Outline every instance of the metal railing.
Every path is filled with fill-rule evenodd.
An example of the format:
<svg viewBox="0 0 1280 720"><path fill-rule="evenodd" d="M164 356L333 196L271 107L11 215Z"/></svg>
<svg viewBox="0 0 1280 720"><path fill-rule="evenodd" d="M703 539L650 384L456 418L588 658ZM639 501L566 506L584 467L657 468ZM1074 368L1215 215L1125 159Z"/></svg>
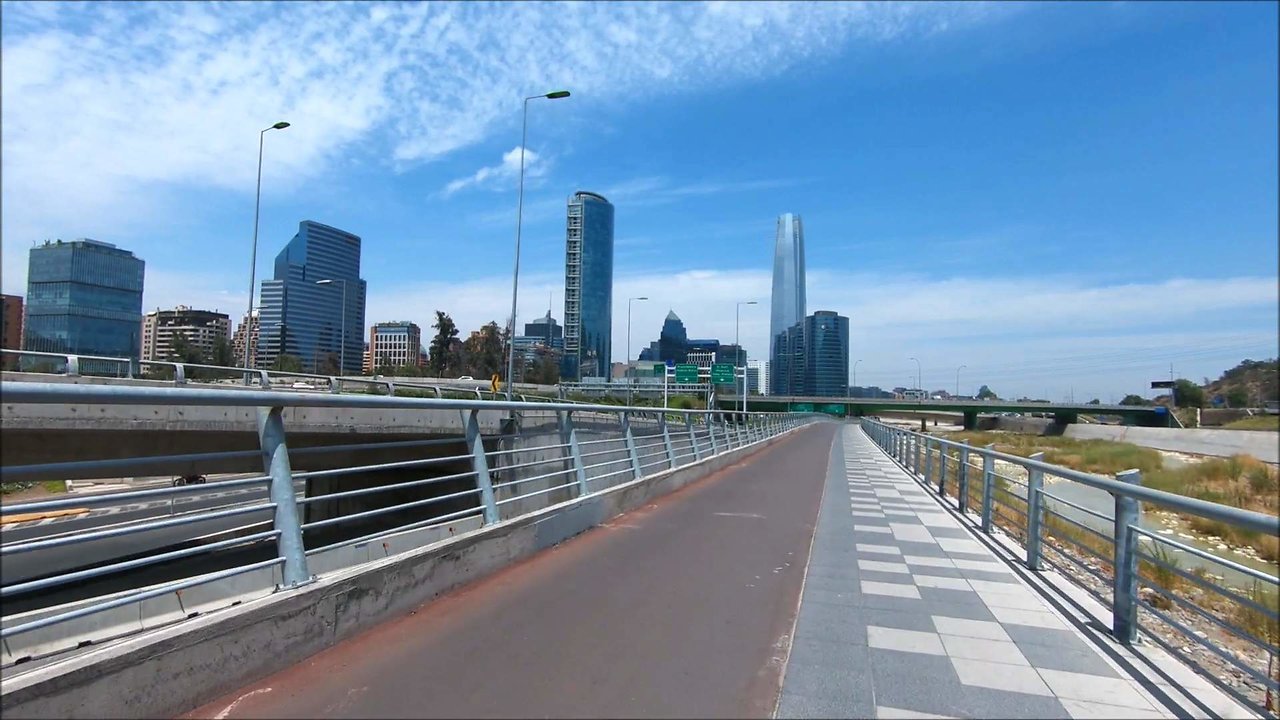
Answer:
<svg viewBox="0 0 1280 720"><path fill-rule="evenodd" d="M1143 503L1275 537L1280 534L1279 517L1144 487L1138 469L1118 473L1115 479L1046 463L1041 453L1023 457L945 439L863 418L861 425L870 438L919 481L945 499L954 497L956 510L972 514L981 532L990 534L997 525L1020 541L1025 549L1025 566L1032 571L1051 566L1077 582L1112 610L1112 636L1128 644L1138 639L1139 609L1172 629L1190 643L1200 646L1274 694L1280 686L1274 674L1280 606L1278 576L1152 531L1141 524ZM1049 491L1047 479L1061 479L1110 494L1111 514L1065 498L1062 491ZM1237 652L1214 642L1169 612L1173 607L1238 639L1238 646L1266 655L1268 662L1258 663L1251 652ZM1213 565L1234 576L1235 582L1218 582L1205 565ZM1175 556L1194 558L1200 565L1197 571L1184 568ZM1224 611L1208 600L1197 601L1187 589L1194 589L1228 608ZM1148 631L1147 635L1178 655L1184 654ZM1110 590L1109 595L1090 588L1082 577ZM1244 698L1258 708L1258 698ZM997 463L1005 464L1003 472L997 472Z"/></svg>
<svg viewBox="0 0 1280 720"><path fill-rule="evenodd" d="M200 485L179 485L0 505L0 524L76 510L93 517L94 508L161 508L154 517L10 541L12 528L0 535L0 597L7 601L80 587L81 598L4 617L0 627L8 664L128 634L151 601L176 598L179 621L190 614L182 592L239 578L239 589L217 595L212 607L224 607L243 600L245 583L260 595L304 586L326 572L373 560L366 548L381 545L384 554L406 551L441 538L441 527L460 525L465 530L487 526L742 448L818 420L820 416L628 407L550 402L517 402L261 391L4 381L0 386L7 412L26 404L114 406L143 405L256 409L257 449L0 467L2 482L35 482L66 477L121 477L170 473L193 474L215 462L261 463L262 472ZM290 448L284 411L292 408L387 409L442 413L443 427L462 419L462 431L428 439ZM81 565L20 576L14 561L72 549L86 559ZM106 579L128 582L126 589L85 594L82 585ZM127 620L96 620L90 617L128 606ZM184 512L181 505L212 497L207 507ZM107 542L131 542L129 551L107 551ZM291 465L303 459L322 469L295 471ZM348 459L324 468L326 454ZM45 630L45 634L23 645L22 636Z"/></svg>
<svg viewBox="0 0 1280 720"><path fill-rule="evenodd" d="M371 377L354 377L181 362L6 349L0 349L0 357L14 358L15 369L34 374L49 374L70 377L92 376L157 381L179 386L195 383L217 385L221 379L224 387L238 387L224 384L229 380L239 377L244 386L256 385L269 389L299 390L281 383L309 381L319 384L301 390L325 390L332 393L354 392L400 395L420 396L424 392L439 398L473 397L477 399L506 399L505 392L493 392L482 387L482 381L431 382L429 378L375 376ZM532 391L514 394L523 402L575 402L555 397L557 390L547 387L541 395ZM144 373L145 368L163 369L172 372L172 378ZM23 357L36 359L23 370L21 361Z"/></svg>

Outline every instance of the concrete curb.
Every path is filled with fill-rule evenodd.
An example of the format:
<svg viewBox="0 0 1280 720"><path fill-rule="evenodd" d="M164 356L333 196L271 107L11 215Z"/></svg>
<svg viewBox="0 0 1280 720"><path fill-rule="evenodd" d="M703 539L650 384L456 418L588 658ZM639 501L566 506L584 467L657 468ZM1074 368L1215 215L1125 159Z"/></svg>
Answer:
<svg viewBox="0 0 1280 720"><path fill-rule="evenodd" d="M5 525L22 522L75 515L85 514L91 511L89 508L74 508L70 509L54 510L40 512L26 513L10 515L4 515L0 521L0 525Z"/></svg>
<svg viewBox="0 0 1280 720"><path fill-rule="evenodd" d="M440 595L528 557L665 494L670 493L776 443L803 428L797 428L772 438L673 470L668 470L350 570L337 572L305 587L273 594L237 607L152 632L8 679L0 679L0 711L5 717L74 718L172 717L298 662L359 632L415 608Z"/></svg>

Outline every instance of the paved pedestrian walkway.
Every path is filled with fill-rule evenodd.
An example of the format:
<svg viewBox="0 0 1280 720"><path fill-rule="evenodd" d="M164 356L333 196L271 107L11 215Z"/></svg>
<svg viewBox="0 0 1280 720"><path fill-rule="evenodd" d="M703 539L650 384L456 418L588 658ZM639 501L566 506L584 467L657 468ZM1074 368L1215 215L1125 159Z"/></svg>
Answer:
<svg viewBox="0 0 1280 720"><path fill-rule="evenodd" d="M778 717L1132 718L1205 717L1205 707L1185 707L1127 672L1017 574L931 493L888 458L857 426L850 425L838 440L825 489L777 713ZM1215 706L1228 708L1227 716L1250 716L1221 696Z"/></svg>

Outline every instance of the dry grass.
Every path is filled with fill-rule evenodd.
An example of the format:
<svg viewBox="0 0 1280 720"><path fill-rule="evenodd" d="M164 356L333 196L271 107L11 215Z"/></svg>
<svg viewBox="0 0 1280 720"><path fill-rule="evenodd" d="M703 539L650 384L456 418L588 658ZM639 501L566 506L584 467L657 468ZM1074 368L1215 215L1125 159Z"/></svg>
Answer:
<svg viewBox="0 0 1280 720"><path fill-rule="evenodd" d="M1046 462L1086 472L1110 475L1129 469L1139 469L1144 473L1162 468L1162 459L1158 451L1127 443L1102 440L1083 440L1058 436L1046 436L993 432L966 431L947 435L947 439L968 440L970 445L983 446L993 443L998 452L1026 457L1038 452L1044 452Z"/></svg>
<svg viewBox="0 0 1280 720"><path fill-rule="evenodd" d="M1238 455L1223 459L1210 459L1203 462L1174 469L1161 470L1143 476L1143 485L1186 496L1247 509L1271 515L1280 514L1280 471L1249 456ZM1194 516L1184 516L1188 524L1196 532L1220 538L1229 543L1253 547L1262 559L1272 562L1280 561L1280 540L1275 535L1243 529L1220 522Z"/></svg>
<svg viewBox="0 0 1280 720"><path fill-rule="evenodd" d="M1280 431L1280 416L1274 415L1259 415L1234 421L1225 425L1223 429L1240 430Z"/></svg>

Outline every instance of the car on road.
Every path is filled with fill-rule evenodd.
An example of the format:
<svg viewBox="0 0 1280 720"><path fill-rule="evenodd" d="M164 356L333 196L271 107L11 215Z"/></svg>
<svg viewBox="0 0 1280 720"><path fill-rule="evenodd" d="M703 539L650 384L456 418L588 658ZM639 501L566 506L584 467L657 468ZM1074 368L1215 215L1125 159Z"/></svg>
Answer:
<svg viewBox="0 0 1280 720"><path fill-rule="evenodd" d="M475 379L472 376L466 375L459 378L457 379L467 381Z"/></svg>

